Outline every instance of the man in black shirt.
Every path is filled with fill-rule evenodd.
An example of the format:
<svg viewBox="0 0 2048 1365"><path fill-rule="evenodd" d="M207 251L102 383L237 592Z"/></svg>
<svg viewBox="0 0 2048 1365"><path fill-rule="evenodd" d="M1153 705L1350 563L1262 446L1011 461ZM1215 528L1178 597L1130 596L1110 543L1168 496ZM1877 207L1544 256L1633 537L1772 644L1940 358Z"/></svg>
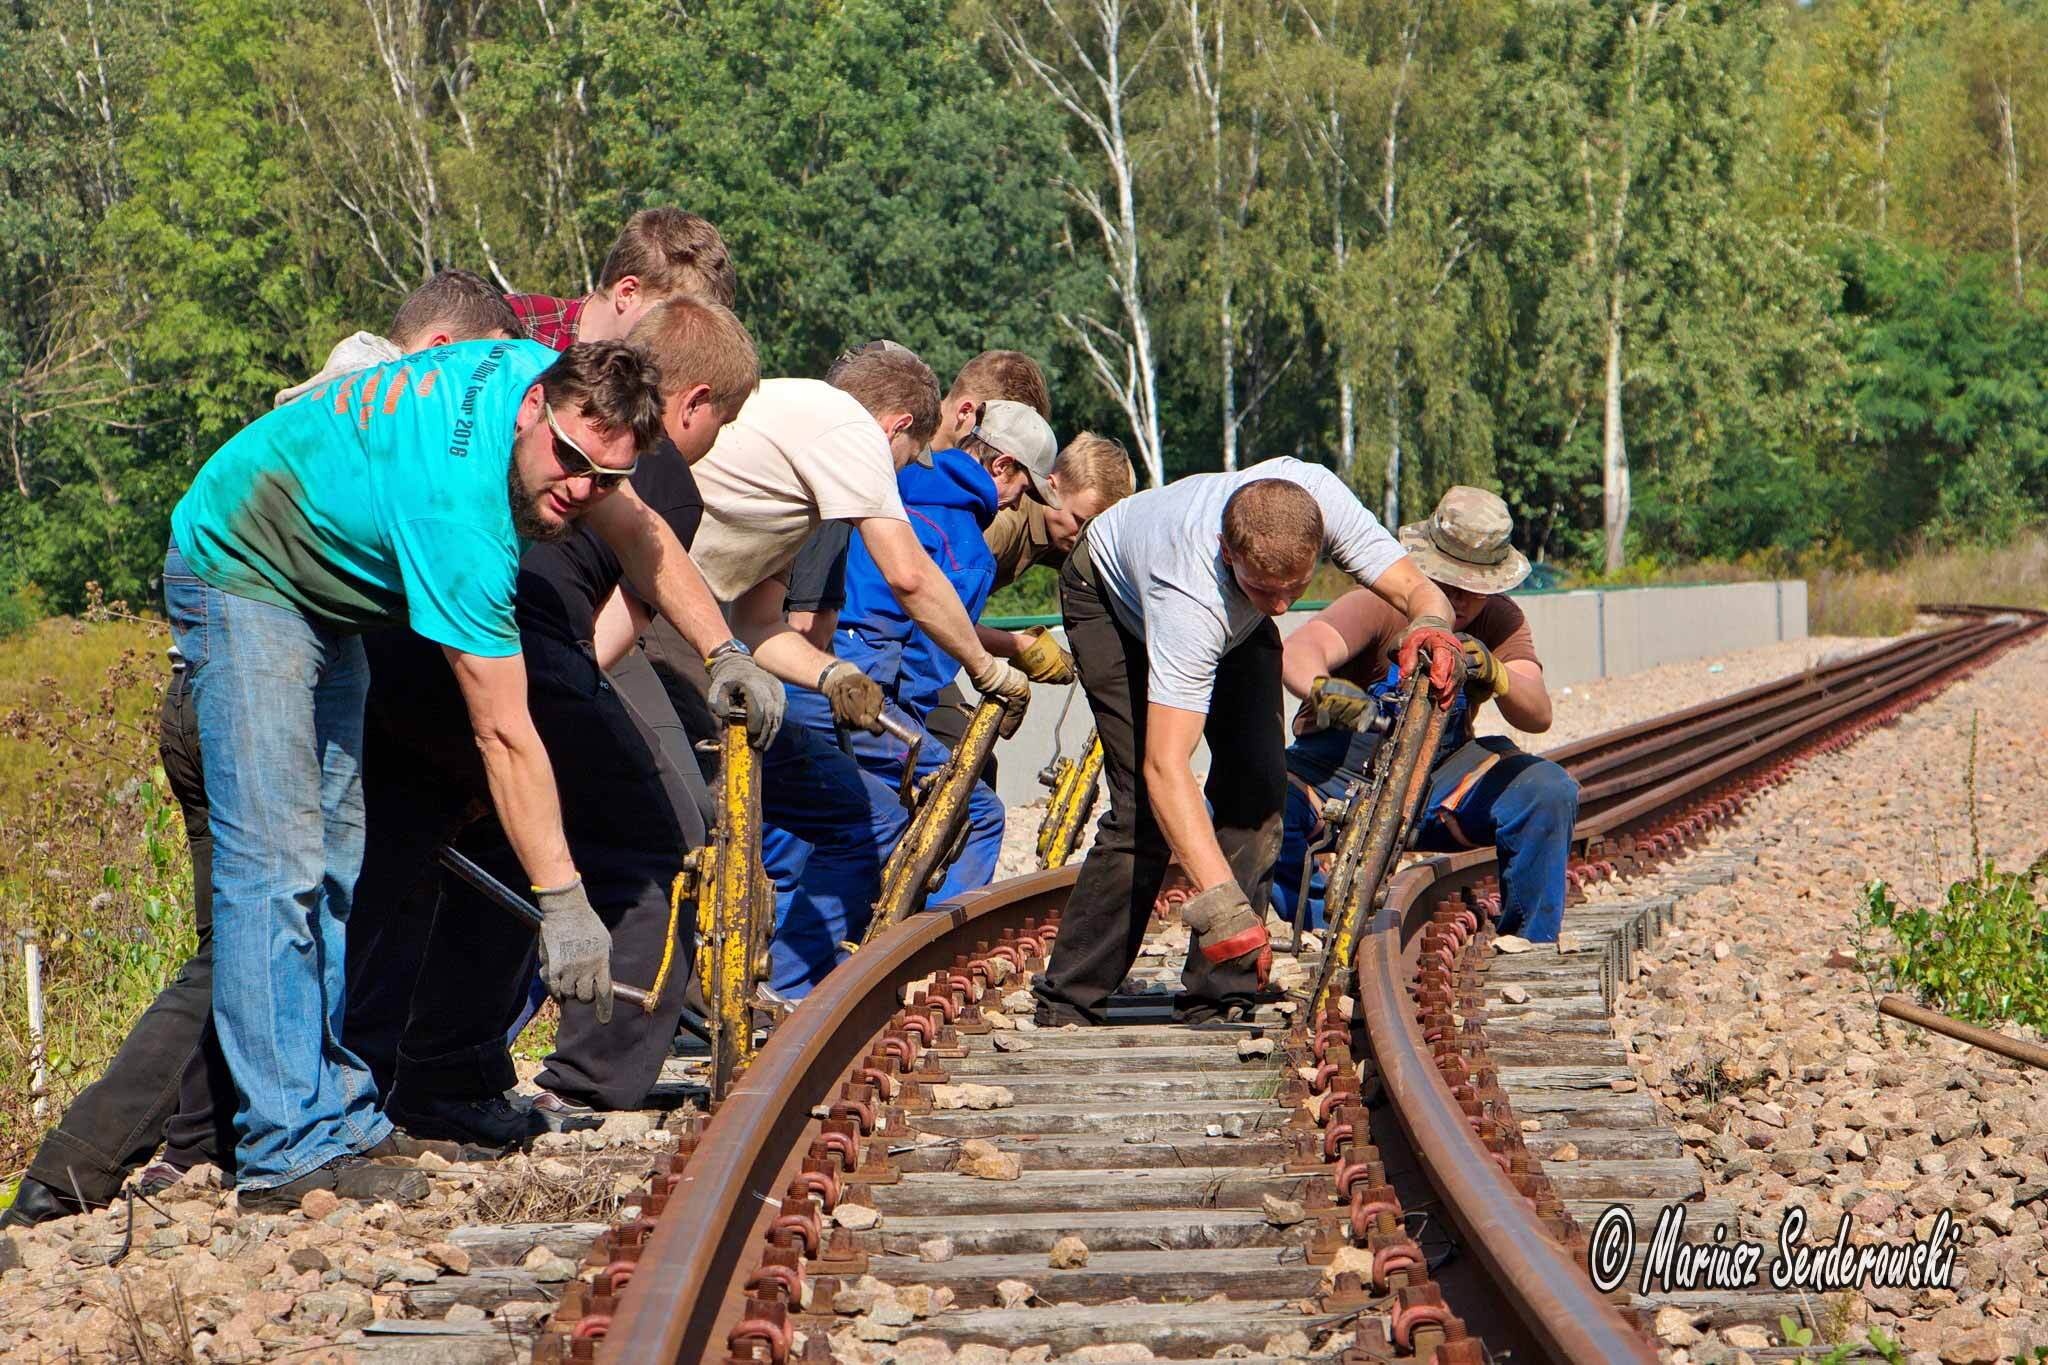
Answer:
<svg viewBox="0 0 2048 1365"><path fill-rule="evenodd" d="M369 847L357 904L397 905L422 879L439 885L439 904L426 933L416 919L390 916L351 996L350 1045L370 1054L402 1018L387 1106L413 1134L506 1144L526 1136L532 1121L503 1098L515 1082L504 1033L523 1003L535 944L530 932L467 886L436 871L433 850L460 831L459 849L508 885L519 885L519 865L482 796L481 773L458 698L439 685L448 669L398 632L371 645L372 682L365 773ZM599 539L579 531L555 543L534 545L522 560L515 601L535 723L554 758L567 834L593 905L612 932L612 975L658 992L656 1013L565 999L556 1049L539 1078L545 1103L560 1113L637 1106L655 1081L680 1017L694 934L671 889L692 841L685 816L692 796L653 732L599 667L593 641L597 608L621 581L621 565ZM631 481L635 492L689 544L703 509L689 468L751 392L758 378L752 342L727 308L682 298L650 310L630 338L660 364L667 444L648 454ZM395 986L414 983L408 1013L397 1009Z"/></svg>

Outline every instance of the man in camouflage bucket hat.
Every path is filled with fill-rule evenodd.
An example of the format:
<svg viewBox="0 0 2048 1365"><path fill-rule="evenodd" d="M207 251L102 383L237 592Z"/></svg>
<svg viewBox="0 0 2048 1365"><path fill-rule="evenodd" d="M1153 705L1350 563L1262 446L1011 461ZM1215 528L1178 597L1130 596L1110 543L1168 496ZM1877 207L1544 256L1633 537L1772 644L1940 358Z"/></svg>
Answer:
<svg viewBox="0 0 2048 1365"><path fill-rule="evenodd" d="M1486 490L1459 485L1446 492L1428 519L1401 527L1398 538L1410 557L1448 597L1468 660L1465 683L1433 765L1419 847L1440 852L1494 844L1501 860L1500 931L1540 942L1556 941L1561 923L1571 831L1576 819L1578 785L1555 762L1525 753L1504 736L1473 737L1474 712L1490 700L1520 732L1543 734L1552 722L1551 704L1526 618L1507 593L1529 574L1529 562L1509 544L1513 522L1504 501ZM1390 645L1407 624L1370 593L1354 591L1338 599L1285 642L1282 682L1305 703L1297 713L1287 761L1290 783L1282 844L1272 889L1276 910L1291 918L1301 895L1305 853L1322 833L1320 806L1365 775L1381 735L1357 727L1393 694L1400 675L1388 662ZM1323 876L1312 867L1307 891L1311 924L1322 923Z"/></svg>

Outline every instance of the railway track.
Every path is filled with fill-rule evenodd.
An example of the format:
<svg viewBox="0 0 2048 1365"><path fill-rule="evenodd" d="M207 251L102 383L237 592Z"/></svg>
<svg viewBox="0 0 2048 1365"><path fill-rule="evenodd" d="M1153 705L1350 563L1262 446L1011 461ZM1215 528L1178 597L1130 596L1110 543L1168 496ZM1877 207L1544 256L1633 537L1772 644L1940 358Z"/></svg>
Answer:
<svg viewBox="0 0 2048 1365"><path fill-rule="evenodd" d="M1668 895L1567 915L1562 951L1496 957L1485 921L1499 899L1490 850L1415 862L1389 879L1338 996L1313 1020L1299 999L1246 1025L1183 1027L1169 1021L1183 931L1159 929L1104 1030L1032 1030L1018 992L1049 949L1074 867L1017 878L906 919L864 947L780 1025L707 1122L694 1123L638 1201L639 1216L600 1235L536 1349L538 1359L665 1361L830 1360L872 1344L903 1359L1014 1359L1343 1358L1637 1360L1655 1357L1641 1318L1659 1302L1600 1295L1586 1273L1585 1230L1600 1207L1686 1200L1682 1157L1643 1095L1631 1094L1604 1019L1638 952L1670 913ZM1845 744L2048 625L2043 615L1961 606L1934 609L1958 622L1788 679L1553 750L1583 788L1570 875L1573 891L1679 859L1801 758ZM1292 980L1312 984L1318 963L1302 958Z"/></svg>

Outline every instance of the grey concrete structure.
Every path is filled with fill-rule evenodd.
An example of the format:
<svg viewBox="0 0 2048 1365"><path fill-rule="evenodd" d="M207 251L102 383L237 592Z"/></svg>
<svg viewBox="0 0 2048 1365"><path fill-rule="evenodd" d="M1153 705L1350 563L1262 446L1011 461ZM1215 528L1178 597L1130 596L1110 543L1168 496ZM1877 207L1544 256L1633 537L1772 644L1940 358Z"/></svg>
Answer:
<svg viewBox="0 0 2048 1365"><path fill-rule="evenodd" d="M1544 661L1546 680L1555 687L1807 636L1807 585L1801 580L1784 581L1614 590L1588 590L1520 595L1516 599L1528 617ZM1055 733L1064 754L1075 756L1093 726L1086 702L1074 688L1039 687L1020 733L999 745L998 794L1013 807L1044 795L1036 776L1055 754ZM1297 611L1280 619L1283 637L1313 615ZM1206 768L1206 751L1197 753L1196 769Z"/></svg>

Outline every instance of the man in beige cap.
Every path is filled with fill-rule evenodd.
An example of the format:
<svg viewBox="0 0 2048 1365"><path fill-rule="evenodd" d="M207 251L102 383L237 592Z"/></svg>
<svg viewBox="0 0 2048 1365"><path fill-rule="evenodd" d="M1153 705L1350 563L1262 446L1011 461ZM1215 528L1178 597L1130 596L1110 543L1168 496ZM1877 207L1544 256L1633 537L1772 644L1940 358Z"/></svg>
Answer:
<svg viewBox="0 0 2048 1365"><path fill-rule="evenodd" d="M1577 812L1578 786L1556 763L1524 752L1504 736L1473 737L1474 712L1490 700L1516 729L1538 735L1552 725L1551 705L1526 618L1507 593L1529 574L1528 561L1509 544L1513 519L1498 495L1458 485L1446 492L1428 520L1403 526L1398 537L1410 558L1447 596L1467 659L1466 681L1434 763L1419 846L1440 851L1492 845L1500 850L1502 898L1499 931L1543 943L1557 940L1564 901L1570 838ZM1296 740L1288 751L1289 790L1283 841L1272 887L1277 910L1291 918L1301 896L1305 853L1321 832L1320 806L1366 774L1381 735L1360 724L1389 701L1399 681L1388 655L1409 623L1373 593L1355 590L1338 599L1285 641L1282 682L1303 704L1294 717ZM1322 878L1318 873L1307 886L1311 923L1322 922Z"/></svg>

